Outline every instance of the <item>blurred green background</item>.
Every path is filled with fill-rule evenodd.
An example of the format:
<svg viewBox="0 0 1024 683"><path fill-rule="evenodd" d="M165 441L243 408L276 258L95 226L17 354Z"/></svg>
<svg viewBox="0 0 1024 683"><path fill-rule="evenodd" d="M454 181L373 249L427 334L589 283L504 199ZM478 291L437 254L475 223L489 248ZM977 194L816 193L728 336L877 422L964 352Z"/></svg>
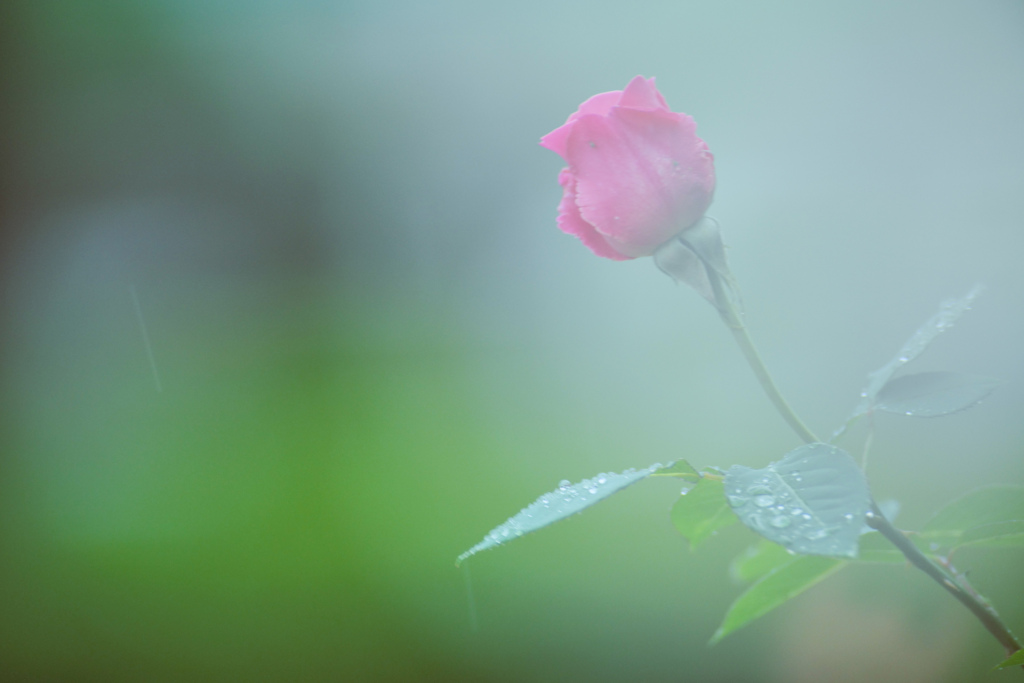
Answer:
<svg viewBox="0 0 1024 683"><path fill-rule="evenodd" d="M657 272L649 261L601 261L555 227L560 160L535 143L593 93L622 88L635 75L655 76L671 107L692 114L716 158L720 186L710 213L722 223L755 338L788 398L813 428L826 434L846 417L868 371L882 364L943 299L988 284L974 310L919 361L918 369L956 369L1008 379L981 408L935 422L881 417L869 472L877 496L902 501L901 525L914 527L954 496L988 482L1023 482L1024 410L1024 6L1017 0L874 2L468 2L152 0L7 0L0 11L0 181L0 676L11 681L388 680L981 681L1020 674L989 672L1002 650L963 609L917 572L889 567L852 567L711 649L705 644L736 593L725 565L753 539L735 527L692 554L667 520L679 484L646 481L580 516L471 560L473 603L454 557L556 482L684 456L696 465L764 464L798 445L762 394L709 305ZM957 557L1014 628L1024 631L1020 551L979 551Z"/></svg>

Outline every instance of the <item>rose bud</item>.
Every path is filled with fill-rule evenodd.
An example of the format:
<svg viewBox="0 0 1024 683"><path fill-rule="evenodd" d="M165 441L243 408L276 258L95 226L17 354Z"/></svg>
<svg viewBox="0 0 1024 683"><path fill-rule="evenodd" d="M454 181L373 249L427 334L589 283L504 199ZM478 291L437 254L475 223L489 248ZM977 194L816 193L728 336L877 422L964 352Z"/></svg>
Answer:
<svg viewBox="0 0 1024 683"><path fill-rule="evenodd" d="M597 255L618 261L652 254L661 245L697 223L711 202L715 185L713 158L705 143L696 135L696 124L689 115L670 111L653 78L635 77L623 91L606 92L591 97L561 126L542 138L540 145L561 155L569 165L558 176L564 193L559 207L558 225L563 231L577 236Z"/></svg>

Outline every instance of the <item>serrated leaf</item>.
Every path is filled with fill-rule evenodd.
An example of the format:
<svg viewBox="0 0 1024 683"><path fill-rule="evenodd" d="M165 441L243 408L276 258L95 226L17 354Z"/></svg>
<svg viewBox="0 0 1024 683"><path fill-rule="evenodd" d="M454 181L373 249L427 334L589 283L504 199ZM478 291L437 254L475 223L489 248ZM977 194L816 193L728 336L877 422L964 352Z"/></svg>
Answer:
<svg viewBox="0 0 1024 683"><path fill-rule="evenodd" d="M671 467L674 463L665 464L657 463L647 468L639 470L629 469L621 473L602 473L574 484L564 480L556 490L541 496L533 503L488 533L483 540L459 556L456 561L456 565L480 551L492 548L580 512L632 484L643 479L660 470Z"/></svg>
<svg viewBox="0 0 1024 683"><path fill-rule="evenodd" d="M959 412L975 405L984 399L1002 382L991 378L963 373L951 372L922 372L893 378L878 391L874 409L917 417L937 417Z"/></svg>
<svg viewBox="0 0 1024 683"><path fill-rule="evenodd" d="M668 466L654 472L651 476L656 477L669 477L680 478L690 482L696 483L701 479L701 475L685 460L681 459Z"/></svg>
<svg viewBox="0 0 1024 683"><path fill-rule="evenodd" d="M937 513L924 527L920 535L922 541L937 549L951 549L963 544L961 539L968 531L991 525L1024 520L1024 487L1013 485L999 485L981 488L968 493L952 502Z"/></svg>
<svg viewBox="0 0 1024 683"><path fill-rule="evenodd" d="M734 559L730 564L730 576L737 581L745 583L750 583L766 575L778 567L793 561L794 555L778 544L762 539Z"/></svg>
<svg viewBox="0 0 1024 683"><path fill-rule="evenodd" d="M692 488L677 499L670 513L672 522L678 531L690 542L691 548L695 547L718 530L738 522L726 499L722 482L704 477Z"/></svg>
<svg viewBox="0 0 1024 683"><path fill-rule="evenodd" d="M727 635L765 614L826 578L846 565L846 561L834 558L804 555L791 557L791 561L776 568L759 579L737 598L730 607L721 625L710 640L710 644L715 644Z"/></svg>
<svg viewBox="0 0 1024 683"><path fill-rule="evenodd" d="M857 557L858 540L870 502L870 492L862 472L848 453L836 447L822 443L811 443L791 451L780 461L758 470L736 465L727 471L724 483L729 503L744 524L760 535L796 553L848 557Z"/></svg>
<svg viewBox="0 0 1024 683"><path fill-rule="evenodd" d="M1014 666L1024 666L1024 650L1019 650L1014 653L1008 658L993 668L997 670L1007 668Z"/></svg>
<svg viewBox="0 0 1024 683"><path fill-rule="evenodd" d="M950 328L971 305L976 297L983 289L982 285L977 285L964 297L944 301L940 306L940 310L915 332L904 344L894 358L880 368L868 374L868 382L861 393L861 400L845 424L834 433L833 439L841 434L860 417L868 413L871 409L879 392L892 378L895 372L920 355L941 333Z"/></svg>

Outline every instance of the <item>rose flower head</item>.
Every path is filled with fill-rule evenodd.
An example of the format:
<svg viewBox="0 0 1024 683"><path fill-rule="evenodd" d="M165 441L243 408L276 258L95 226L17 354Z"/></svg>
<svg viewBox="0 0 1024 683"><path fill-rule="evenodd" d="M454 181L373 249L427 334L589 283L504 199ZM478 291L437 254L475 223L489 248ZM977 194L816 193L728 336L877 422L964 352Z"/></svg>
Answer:
<svg viewBox="0 0 1024 683"><path fill-rule="evenodd" d="M586 100L565 124L543 137L540 145L561 155L568 165L558 176L564 193L559 207L558 225L563 231L578 236L596 255L620 261L653 254L658 247L699 221L712 200L715 183L713 157L703 140L696 136L696 124L689 115L670 111L653 78L636 77L621 91L604 92Z"/></svg>

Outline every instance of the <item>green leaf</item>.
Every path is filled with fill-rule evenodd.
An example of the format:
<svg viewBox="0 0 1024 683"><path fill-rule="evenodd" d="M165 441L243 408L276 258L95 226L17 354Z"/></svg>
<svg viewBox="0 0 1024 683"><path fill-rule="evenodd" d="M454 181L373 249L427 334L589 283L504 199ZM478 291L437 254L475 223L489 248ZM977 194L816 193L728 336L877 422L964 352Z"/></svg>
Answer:
<svg viewBox="0 0 1024 683"><path fill-rule="evenodd" d="M896 355L882 367L868 374L868 382L861 393L861 400L850 417L833 435L833 440L844 432L861 416L867 414L871 409L880 390L887 385L897 371L918 356L944 331L951 327L965 311L969 310L974 300L984 287L977 285L962 298L945 300L940 306L940 310L921 326L904 344Z"/></svg>
<svg viewBox="0 0 1024 683"><path fill-rule="evenodd" d="M975 527L964 532L959 539L959 546L972 545L1005 547L1024 546L1024 519L1004 522Z"/></svg>
<svg viewBox="0 0 1024 683"><path fill-rule="evenodd" d="M744 524L762 536L796 553L856 558L858 541L871 500L867 483L862 472L850 455L841 449L822 443L812 443L791 451L780 461L758 470L736 465L728 470L724 481L729 503Z"/></svg>
<svg viewBox="0 0 1024 683"><path fill-rule="evenodd" d="M1024 650L1019 650L1014 653L1008 658L996 666L995 669L1002 669L1014 666L1024 666Z"/></svg>
<svg viewBox="0 0 1024 683"><path fill-rule="evenodd" d="M720 529L736 523L737 519L730 508L725 496L722 482L703 477L694 487L678 498L671 510L671 520L676 528L690 543L693 548Z"/></svg>
<svg viewBox="0 0 1024 683"><path fill-rule="evenodd" d="M904 344L894 358L881 368L869 374L869 381L862 394L867 407L878 393L888 382L896 371L917 357L943 332L953 326L960 316L970 308L973 301L983 288L978 284L964 297L944 301L940 306L940 310L921 326Z"/></svg>
<svg viewBox="0 0 1024 683"><path fill-rule="evenodd" d="M630 485L674 464L664 465L657 463L647 468L639 470L628 469L620 474L602 473L572 485L568 480L562 481L557 489L541 496L533 503L488 533L483 540L459 556L456 561L456 565L478 552L494 547L582 511Z"/></svg>
<svg viewBox="0 0 1024 683"><path fill-rule="evenodd" d="M924 372L897 377L891 380L878 392L874 408L888 412L918 417L937 417L959 412L975 405L984 399L1003 382L991 378L963 373L951 372Z"/></svg>
<svg viewBox="0 0 1024 683"><path fill-rule="evenodd" d="M730 575L739 582L750 583L759 579L778 567L793 561L795 556L778 544L763 539L750 547L742 554L734 559L730 565Z"/></svg>
<svg viewBox="0 0 1024 683"><path fill-rule="evenodd" d="M780 545L762 539L734 559L730 565L730 574L735 580L745 583L753 582L776 568L793 560L795 556ZM855 561L867 563L906 564L907 558L880 533L872 531L862 534L859 543L859 554Z"/></svg>
<svg viewBox="0 0 1024 683"><path fill-rule="evenodd" d="M920 535L921 540L928 543L933 549L951 549L964 544L963 539L967 532L974 531L967 539L981 539L987 532L977 528L1024 520L1024 487L1013 485L997 485L977 489L955 500L938 512L924 527Z"/></svg>
<svg viewBox="0 0 1024 683"><path fill-rule="evenodd" d="M696 483L701 479L701 475L685 460L681 459L673 463L654 472L651 476L658 477L662 476L679 478Z"/></svg>
<svg viewBox="0 0 1024 683"><path fill-rule="evenodd" d="M834 573L847 564L844 560L832 558L806 555L792 557L788 563L779 566L758 580L736 599L729 609L721 625L710 640L710 644L715 644L727 635L765 614Z"/></svg>

